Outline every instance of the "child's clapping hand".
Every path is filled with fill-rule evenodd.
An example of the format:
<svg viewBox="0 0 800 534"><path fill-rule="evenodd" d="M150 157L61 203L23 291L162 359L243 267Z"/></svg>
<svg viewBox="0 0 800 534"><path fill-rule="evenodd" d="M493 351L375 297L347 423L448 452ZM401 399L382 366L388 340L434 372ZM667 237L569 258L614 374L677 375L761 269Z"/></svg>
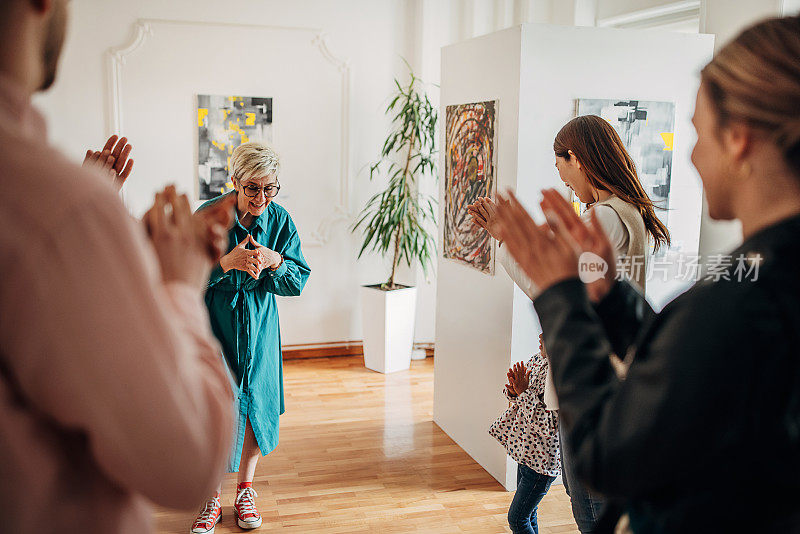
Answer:
<svg viewBox="0 0 800 534"><path fill-rule="evenodd" d="M531 371L527 369L521 361L513 365L509 370L507 374L508 381L506 388L510 396L515 397L521 394L528 389L531 376Z"/></svg>

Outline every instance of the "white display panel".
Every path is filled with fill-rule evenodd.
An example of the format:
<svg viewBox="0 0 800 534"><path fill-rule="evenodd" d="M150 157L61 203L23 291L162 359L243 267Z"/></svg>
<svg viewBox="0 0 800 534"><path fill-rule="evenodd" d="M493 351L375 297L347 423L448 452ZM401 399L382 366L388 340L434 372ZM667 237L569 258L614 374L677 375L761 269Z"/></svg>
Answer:
<svg viewBox="0 0 800 534"><path fill-rule="evenodd" d="M498 191L511 187L539 220L544 220L538 208L541 188L563 186L554 166L553 140L560 128L574 116L576 98L616 99L625 96L634 99L675 103L676 116L670 201L673 238L681 242L683 250L697 251L702 198L700 182L689 160L695 136L690 120L699 79L699 69L712 57L713 37L655 31L565 27L530 24L506 30L444 48L442 54L441 106L499 99L498 136ZM457 443L509 490L515 486L516 467L486 430L506 406L501 394L507 369L513 362L526 360L538 346L539 323L529 299L517 289L501 268L491 278L439 258L434 419ZM666 286L650 295L660 304L682 287Z"/></svg>

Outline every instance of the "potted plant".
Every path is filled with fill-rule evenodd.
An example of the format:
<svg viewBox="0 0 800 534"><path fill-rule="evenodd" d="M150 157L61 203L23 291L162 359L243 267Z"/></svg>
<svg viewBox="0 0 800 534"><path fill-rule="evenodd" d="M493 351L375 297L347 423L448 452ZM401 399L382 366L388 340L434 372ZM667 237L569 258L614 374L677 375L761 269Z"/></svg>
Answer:
<svg viewBox="0 0 800 534"><path fill-rule="evenodd" d="M410 82L404 87L395 79L396 91L386 110L386 115L393 115L391 130L383 145L379 160L370 167L370 180L385 174L389 178L385 189L370 198L353 227L353 231L360 229L364 237L358 258L367 250L378 251L385 257L392 254L391 271L387 282L361 287L365 367L379 372L388 373L409 368L413 343L416 302L416 288L398 284L395 280L398 265L402 259L410 266L418 261L426 275L431 265L435 244L434 237L426 230L426 224L435 224L435 198L418 192L417 179L427 172L435 173L435 139L438 114L425 93L422 83L409 68Z"/></svg>

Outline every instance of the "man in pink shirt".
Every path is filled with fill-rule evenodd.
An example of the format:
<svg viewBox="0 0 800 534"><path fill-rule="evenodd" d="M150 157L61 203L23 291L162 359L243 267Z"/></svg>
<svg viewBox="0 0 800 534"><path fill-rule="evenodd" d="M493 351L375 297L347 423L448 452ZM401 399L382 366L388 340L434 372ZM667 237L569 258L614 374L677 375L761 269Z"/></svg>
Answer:
<svg viewBox="0 0 800 534"><path fill-rule="evenodd" d="M167 188L145 218L150 238L141 224L128 216L107 176L77 166L46 145L43 119L30 105L31 94L52 84L64 32L67 0L1 0L0 9L0 274L0 533L71 533L75 532L144 533L152 531L148 501L164 506L189 509L201 503L218 485L229 451L233 411L232 396L217 344L213 339L201 293L226 230L213 222L193 219L186 199ZM216 222L226 224L221 211Z"/></svg>

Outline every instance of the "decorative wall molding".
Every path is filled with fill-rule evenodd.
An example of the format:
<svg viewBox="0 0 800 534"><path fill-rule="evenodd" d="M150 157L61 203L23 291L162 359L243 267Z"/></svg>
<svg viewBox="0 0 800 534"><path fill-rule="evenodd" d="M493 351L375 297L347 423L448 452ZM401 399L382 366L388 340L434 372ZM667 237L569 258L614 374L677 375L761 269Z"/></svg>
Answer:
<svg viewBox="0 0 800 534"><path fill-rule="evenodd" d="M124 133L124 119L122 110L123 94L122 75L126 60L144 45L154 34L157 26L203 26L290 32L308 33L310 38L309 43L317 48L324 59L333 65L341 75L341 129L339 183L339 195L330 213L324 216L317 227L303 243L307 246L324 246L330 239L332 230L338 222L350 220L351 216L349 207L350 191L350 118L351 78L350 61L339 57L332 53L327 43L325 31L315 28L290 27L180 20L154 19L138 19L133 26L133 36L129 43L118 47L112 47L107 52L109 103L107 126L109 136L116 133L120 134Z"/></svg>
<svg viewBox="0 0 800 534"><path fill-rule="evenodd" d="M131 42L124 46L109 49L107 54L108 60L111 92L110 105L110 119L107 132L109 136L123 131L123 121L121 108L122 96L122 69L126 61L126 57L138 50L153 33L152 27L149 21L139 20L134 25L134 34Z"/></svg>
<svg viewBox="0 0 800 534"><path fill-rule="evenodd" d="M652 26L682 22L695 19L700 19L701 11L701 0L686 0L673 2L652 8L635 11L616 16L597 20L597 27L632 28L646 28Z"/></svg>
<svg viewBox="0 0 800 534"><path fill-rule="evenodd" d="M324 32L318 32L312 42L317 46L321 53L326 59L337 67L342 75L342 84L341 91L343 96L341 111L341 154L339 196L338 203L331 214L324 218L316 230L311 233L311 244L324 245L330 238L330 234L334 224L340 221L350 220L349 205L349 171L350 149L349 145L350 119L350 86L351 78L349 60L340 59L331 53L326 41L326 36Z"/></svg>

